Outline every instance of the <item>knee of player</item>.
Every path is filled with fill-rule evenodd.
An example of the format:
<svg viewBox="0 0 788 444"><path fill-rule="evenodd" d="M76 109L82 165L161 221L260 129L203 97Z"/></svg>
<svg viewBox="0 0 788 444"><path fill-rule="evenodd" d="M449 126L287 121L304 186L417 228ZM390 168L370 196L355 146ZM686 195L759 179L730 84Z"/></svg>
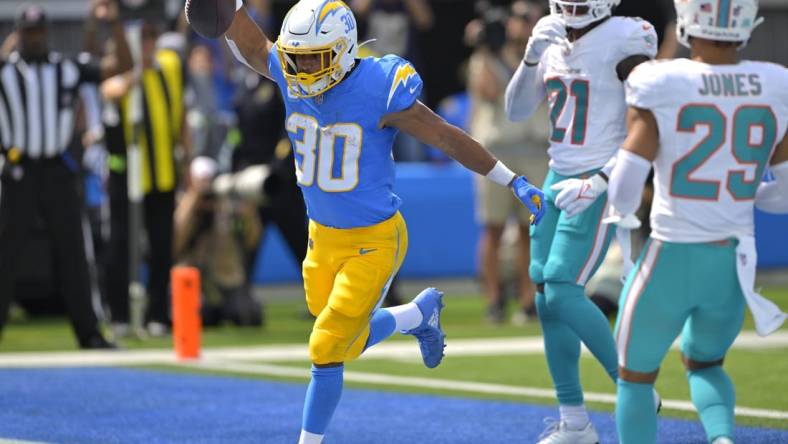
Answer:
<svg viewBox="0 0 788 444"><path fill-rule="evenodd" d="M724 355L721 359L703 360L696 360L691 358L682 351L681 356L682 362L687 370L691 372L698 371L706 369L723 365L724 361Z"/></svg>
<svg viewBox="0 0 788 444"><path fill-rule="evenodd" d="M541 283L542 286L544 281L543 265L536 262L532 257L529 267L528 272L529 270L529 276L532 282L537 283ZM538 287L537 290L543 292L544 290L542 287L541 291ZM541 284L537 284L537 286Z"/></svg>
<svg viewBox="0 0 788 444"><path fill-rule="evenodd" d="M544 288L542 291L538 292L536 296L534 301L538 316L542 320L547 320L555 318L552 312L548 306L546 302L546 297L544 294Z"/></svg>
<svg viewBox="0 0 788 444"><path fill-rule="evenodd" d="M557 279L549 279L545 282L544 303L547 309L553 312L559 312L564 304L570 303L575 300L585 297L584 288L572 282L568 282Z"/></svg>
<svg viewBox="0 0 788 444"><path fill-rule="evenodd" d="M562 258L552 257L544 264L542 271L542 281L546 283L555 282L565 282L574 281L577 273L573 273L567 263Z"/></svg>
<svg viewBox="0 0 788 444"><path fill-rule="evenodd" d="M324 365L343 362L345 353L347 347L342 342L339 338L324 330L313 330L310 336L308 348L309 357L312 362L317 365Z"/></svg>
<svg viewBox="0 0 788 444"><path fill-rule="evenodd" d="M659 371L659 367L657 370L650 372L641 372L628 369L622 366L620 366L618 370L618 378L621 380L632 383L643 384L654 384L657 378Z"/></svg>

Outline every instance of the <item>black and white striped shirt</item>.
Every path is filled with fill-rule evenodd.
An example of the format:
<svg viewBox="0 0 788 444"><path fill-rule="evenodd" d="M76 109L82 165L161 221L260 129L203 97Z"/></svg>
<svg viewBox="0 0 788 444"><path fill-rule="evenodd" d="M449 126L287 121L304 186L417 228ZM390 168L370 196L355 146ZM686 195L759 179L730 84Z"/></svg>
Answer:
<svg viewBox="0 0 788 444"><path fill-rule="evenodd" d="M73 60L54 52L50 53L45 61L37 62L26 62L15 51L6 61L0 62L0 148L4 153L13 148L18 149L23 156L32 159L52 158L60 155L66 150L72 138L74 126L74 110L80 85L84 83L98 83L100 79L100 68L88 54L83 54Z"/></svg>

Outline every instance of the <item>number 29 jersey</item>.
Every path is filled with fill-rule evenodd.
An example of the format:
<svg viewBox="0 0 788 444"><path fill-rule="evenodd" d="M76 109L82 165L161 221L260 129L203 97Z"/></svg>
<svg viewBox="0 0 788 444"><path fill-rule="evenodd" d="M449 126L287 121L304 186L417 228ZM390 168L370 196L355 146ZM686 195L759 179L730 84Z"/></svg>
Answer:
<svg viewBox="0 0 788 444"><path fill-rule="evenodd" d="M358 58L355 67L343 80L320 96L309 98L297 98L291 94L283 74L276 46L271 49L268 65L272 78L280 88L286 109L285 127L295 153L297 182L303 193L309 218L322 225L337 228L354 228L374 225L392 217L401 205L401 199L393 193L395 170L392 148L398 129L379 126L380 119L386 114L406 110L414 104L422 90L423 82L411 64L402 58L391 55L380 58Z"/></svg>
<svg viewBox="0 0 788 444"><path fill-rule="evenodd" d="M571 50L561 45L551 45L545 52L538 67L540 76L546 89L550 110L551 133L549 139L550 168L563 175L571 176L602 167L616 152L626 136L624 84L619 80L616 70L618 63L630 56L643 55L653 58L657 50L657 37L653 26L644 20L625 17L610 17L571 44Z"/></svg>
<svg viewBox="0 0 788 444"><path fill-rule="evenodd" d="M659 132L659 150L654 163L655 195L651 212L652 238L675 242L708 242L732 237L753 235L754 197L773 152L785 135L788 116L788 69L772 63L744 61L734 65L711 65L684 59L662 62L649 62L636 67L626 82L627 103L631 106L650 110L656 119Z"/></svg>

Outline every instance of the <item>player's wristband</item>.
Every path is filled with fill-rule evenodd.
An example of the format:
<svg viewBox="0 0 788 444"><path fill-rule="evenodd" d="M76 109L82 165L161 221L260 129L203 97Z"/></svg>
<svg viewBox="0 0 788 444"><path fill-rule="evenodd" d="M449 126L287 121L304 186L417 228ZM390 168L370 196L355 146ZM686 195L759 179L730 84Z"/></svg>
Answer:
<svg viewBox="0 0 788 444"><path fill-rule="evenodd" d="M509 186L516 176L517 175L507 167L499 160L496 163L492 169L487 173L485 177L494 182L502 186Z"/></svg>
<svg viewBox="0 0 788 444"><path fill-rule="evenodd" d="M240 10L243 5L243 0L236 0L236 11Z"/></svg>

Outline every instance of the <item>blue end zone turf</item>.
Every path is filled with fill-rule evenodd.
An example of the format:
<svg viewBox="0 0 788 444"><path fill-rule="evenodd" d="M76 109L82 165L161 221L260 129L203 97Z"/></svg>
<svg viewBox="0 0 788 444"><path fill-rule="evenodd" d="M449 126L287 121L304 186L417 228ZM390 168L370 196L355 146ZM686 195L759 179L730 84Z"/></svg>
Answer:
<svg viewBox="0 0 788 444"><path fill-rule="evenodd" d="M282 443L291 444L297 441L306 384L283 383L215 376L206 376L127 369L83 368L79 369L28 369L0 370L0 437L63 443ZM365 390L346 390L327 433L326 444L445 443L472 443L533 442L542 430L542 417L557 414L557 409L511 402L498 402L436 396L399 394ZM660 419L660 443L705 443L701 427L697 422ZM788 431L738 427L736 443L788 443ZM616 442L612 414L592 414L603 442Z"/></svg>

